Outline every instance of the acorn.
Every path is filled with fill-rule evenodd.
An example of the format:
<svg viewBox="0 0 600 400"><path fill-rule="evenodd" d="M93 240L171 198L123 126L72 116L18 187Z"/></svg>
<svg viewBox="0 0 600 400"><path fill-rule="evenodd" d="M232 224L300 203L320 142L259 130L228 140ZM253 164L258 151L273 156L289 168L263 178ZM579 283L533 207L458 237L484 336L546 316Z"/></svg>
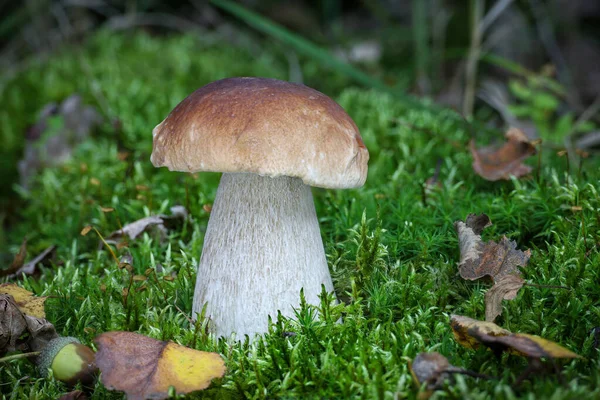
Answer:
<svg viewBox="0 0 600 400"><path fill-rule="evenodd" d="M59 337L50 341L39 356L36 363L39 372L42 377L48 377L48 371L52 370L54 378L65 383L69 386L74 386L80 382L85 386L93 386L94 384L98 369L95 363L95 353L88 347L82 344L77 338L71 337Z"/></svg>

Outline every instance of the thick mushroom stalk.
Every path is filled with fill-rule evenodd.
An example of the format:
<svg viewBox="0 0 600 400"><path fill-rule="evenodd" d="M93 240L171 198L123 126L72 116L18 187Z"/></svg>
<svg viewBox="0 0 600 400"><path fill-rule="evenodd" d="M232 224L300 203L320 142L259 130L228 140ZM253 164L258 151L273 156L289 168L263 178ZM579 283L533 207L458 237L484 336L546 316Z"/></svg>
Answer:
<svg viewBox="0 0 600 400"><path fill-rule="evenodd" d="M228 336L234 331L239 338L246 334L253 338L255 333L267 332L268 316L276 317L278 309L284 315L293 317L293 307L299 303L299 292L303 288L308 304L318 304L322 284L331 293L333 287L326 260L310 187L304 184L301 179L284 176L274 178L248 173L225 173L222 177L210 216L199 266L193 304L193 315L200 313L205 303L215 333L219 336Z"/></svg>

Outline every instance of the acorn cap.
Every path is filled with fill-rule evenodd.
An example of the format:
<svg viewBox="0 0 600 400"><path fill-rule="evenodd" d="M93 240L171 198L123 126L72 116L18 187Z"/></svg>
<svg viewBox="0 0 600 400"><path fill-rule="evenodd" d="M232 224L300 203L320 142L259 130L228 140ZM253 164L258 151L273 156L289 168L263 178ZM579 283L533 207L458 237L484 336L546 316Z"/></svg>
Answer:
<svg viewBox="0 0 600 400"><path fill-rule="evenodd" d="M210 171L217 172L244 172L273 177L286 176L301 178L308 185L326 188L349 188L362 186L366 179L369 155L356 125L341 106L323 94L306 86L273 79L261 78L228 78L211 83L197 90L181 102L153 131L153 149L151 160L155 167L166 166L170 170L188 172Z"/></svg>

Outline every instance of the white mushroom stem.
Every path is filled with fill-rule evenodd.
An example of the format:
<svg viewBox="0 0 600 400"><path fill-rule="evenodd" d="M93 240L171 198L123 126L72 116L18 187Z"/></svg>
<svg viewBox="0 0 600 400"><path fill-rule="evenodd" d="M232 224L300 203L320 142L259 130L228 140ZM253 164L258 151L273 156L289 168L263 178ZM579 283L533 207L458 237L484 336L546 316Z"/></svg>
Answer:
<svg viewBox="0 0 600 400"><path fill-rule="evenodd" d="M222 176L208 224L198 271L193 304L193 314L195 318L207 301L207 314L217 336L228 336L235 332L238 339L267 331L269 314L275 319L279 309L284 316L293 316L293 307L298 307L302 287L308 304L319 304L322 283L328 292L334 291L326 260L310 187L297 178L283 177L273 178L241 173L227 173Z"/></svg>

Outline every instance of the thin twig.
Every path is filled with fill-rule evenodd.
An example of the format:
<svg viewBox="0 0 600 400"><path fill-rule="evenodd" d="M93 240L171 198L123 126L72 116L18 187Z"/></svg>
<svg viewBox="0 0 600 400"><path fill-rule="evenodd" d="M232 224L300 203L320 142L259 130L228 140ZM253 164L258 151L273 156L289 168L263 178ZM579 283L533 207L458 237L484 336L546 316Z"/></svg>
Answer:
<svg viewBox="0 0 600 400"><path fill-rule="evenodd" d="M0 358L0 363L6 362L19 359L33 357L37 356L42 353L40 351L36 351L36 352L23 353L15 354L8 356Z"/></svg>
<svg viewBox="0 0 600 400"><path fill-rule="evenodd" d="M514 0L500 0L495 3L482 20L480 24L480 29L483 34L511 4Z"/></svg>
<svg viewBox="0 0 600 400"><path fill-rule="evenodd" d="M480 49L482 34L480 22L482 18L485 7L485 0L472 0L472 25L471 43L467 60L466 73L466 84L465 95L463 105L463 115L468 118L472 115L474 104L476 81L478 63L480 55L481 47Z"/></svg>

